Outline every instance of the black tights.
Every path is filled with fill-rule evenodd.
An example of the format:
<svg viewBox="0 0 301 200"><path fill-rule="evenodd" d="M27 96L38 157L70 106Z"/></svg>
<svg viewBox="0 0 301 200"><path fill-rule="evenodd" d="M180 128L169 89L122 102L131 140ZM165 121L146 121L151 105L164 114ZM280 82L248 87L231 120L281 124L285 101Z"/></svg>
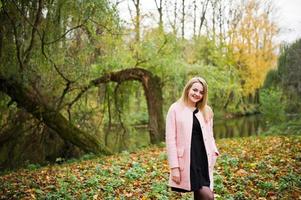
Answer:
<svg viewBox="0 0 301 200"><path fill-rule="evenodd" d="M214 195L210 188L205 186L203 186L203 187L196 191L194 191L194 200L214 200Z"/></svg>

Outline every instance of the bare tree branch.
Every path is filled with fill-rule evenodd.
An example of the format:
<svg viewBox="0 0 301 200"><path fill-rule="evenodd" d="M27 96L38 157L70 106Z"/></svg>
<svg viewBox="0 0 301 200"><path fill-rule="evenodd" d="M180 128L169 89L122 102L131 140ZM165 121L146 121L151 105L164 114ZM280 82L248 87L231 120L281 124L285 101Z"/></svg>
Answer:
<svg viewBox="0 0 301 200"><path fill-rule="evenodd" d="M21 56L21 46L18 35L16 24L15 25L14 21L9 15L5 9L3 9L6 16L7 16L11 23L13 27L14 37L16 49L18 64L19 62L20 70L23 71L24 69L24 67Z"/></svg>
<svg viewBox="0 0 301 200"><path fill-rule="evenodd" d="M206 17L205 17L207 12L207 8L208 6L209 0L205 0L205 2L203 2L203 4L201 14L200 23L198 32L198 36L200 36L202 27L203 27Z"/></svg>
<svg viewBox="0 0 301 200"><path fill-rule="evenodd" d="M41 34L37 28L27 17L19 7L15 1L16 0L14 0L12 1L19 12L26 22L34 29L37 29L34 31L36 31L40 38L41 38Z"/></svg>
<svg viewBox="0 0 301 200"><path fill-rule="evenodd" d="M116 7L121 3L125 1L126 0L117 0L114 5Z"/></svg>
<svg viewBox="0 0 301 200"><path fill-rule="evenodd" d="M82 96L85 93L90 89L93 87L102 83L107 83L111 81L113 81L119 83L126 80L130 79L133 80L141 80L144 73L147 71L141 68L129 68L131 69L127 69L116 72L112 72L104 75L101 77L90 81L90 83L86 86L84 86L75 98L69 103L67 105L70 109L73 105L73 104L77 102Z"/></svg>
<svg viewBox="0 0 301 200"><path fill-rule="evenodd" d="M64 98L68 92L71 86L75 81L72 81L67 78L59 69L54 61L47 55L45 51L44 38L45 34L43 33L42 41L41 44L41 48L43 56L51 63L56 71L62 78L66 83L66 85L59 99L59 101L57 105L57 110L60 110L61 106L62 103Z"/></svg>
<svg viewBox="0 0 301 200"><path fill-rule="evenodd" d="M159 24L158 22L160 30L163 30L163 14L162 10L163 10L162 4L163 0L158 0L160 1L158 5L158 3L157 0L155 0L155 2L159 15Z"/></svg>
<svg viewBox="0 0 301 200"><path fill-rule="evenodd" d="M52 41L46 42L44 42L45 45L49 45L55 43L59 41L63 38L70 32L74 30L82 27L85 23L81 23L83 24L80 24L69 29L64 33L60 36Z"/></svg>
<svg viewBox="0 0 301 200"><path fill-rule="evenodd" d="M41 20L42 13L43 1L41 0L39 0L38 7L35 20L33 25L32 26L31 40L29 45L25 51L24 53L25 59L24 57L24 62L25 64L28 63L30 55L31 52L34 44L36 34L38 29L38 25L40 24Z"/></svg>
<svg viewBox="0 0 301 200"><path fill-rule="evenodd" d="M185 10L185 0L182 0L181 9L181 38L184 39L185 33L185 13L186 15Z"/></svg>
<svg viewBox="0 0 301 200"><path fill-rule="evenodd" d="M107 31L112 35L120 36L121 35L125 35L127 34L118 33L114 33L113 29L110 29L106 26L98 22L93 19L90 18L89 20L98 26L102 27L103 28Z"/></svg>

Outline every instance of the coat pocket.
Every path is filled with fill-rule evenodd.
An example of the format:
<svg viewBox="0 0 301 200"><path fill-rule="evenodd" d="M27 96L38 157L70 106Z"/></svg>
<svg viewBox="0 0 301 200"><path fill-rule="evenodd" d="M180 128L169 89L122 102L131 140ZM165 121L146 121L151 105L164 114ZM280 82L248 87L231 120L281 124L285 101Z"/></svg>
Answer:
<svg viewBox="0 0 301 200"><path fill-rule="evenodd" d="M184 165L185 165L183 157L184 155L184 148L178 148L177 153L179 163L179 167L182 172L184 169Z"/></svg>

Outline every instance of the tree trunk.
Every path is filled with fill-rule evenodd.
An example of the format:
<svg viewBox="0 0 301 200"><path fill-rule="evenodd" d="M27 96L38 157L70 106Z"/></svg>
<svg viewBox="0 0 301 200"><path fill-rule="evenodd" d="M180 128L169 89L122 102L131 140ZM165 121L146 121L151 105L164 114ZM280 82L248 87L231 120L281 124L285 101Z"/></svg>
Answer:
<svg viewBox="0 0 301 200"><path fill-rule="evenodd" d="M193 15L193 36L195 39L196 33L196 12L197 8L196 4L196 0L194 0L193 3L194 10Z"/></svg>
<svg viewBox="0 0 301 200"><path fill-rule="evenodd" d="M0 130L0 137L2 133L7 139L0 138L0 171L11 169L16 169L22 167L26 167L29 163L42 164L46 164L49 162L55 163L54 162L58 161L57 158L61 158L63 162L63 160L73 158L78 158L85 153L75 146L70 144L70 142L64 140L59 136L57 132L49 128L44 124L39 122L29 113L22 109L18 109L14 114L16 115L10 119L9 128L7 131Z"/></svg>
<svg viewBox="0 0 301 200"><path fill-rule="evenodd" d="M133 2L135 6L136 13L135 20L135 33L136 33L135 37L135 41L138 43L140 43L140 22L141 18L140 9L140 0L133 0Z"/></svg>
<svg viewBox="0 0 301 200"><path fill-rule="evenodd" d="M176 0L174 6L174 20L172 28L173 26L173 32L176 37L177 34L177 16L178 18L177 12L178 14L177 9L177 0Z"/></svg>
<svg viewBox="0 0 301 200"><path fill-rule="evenodd" d="M201 35L201 31L204 24L206 18L206 14L209 1L209 0L204 1L206 2L202 2L202 9L201 13L200 22L198 33L198 37L199 36Z"/></svg>
<svg viewBox="0 0 301 200"><path fill-rule="evenodd" d="M39 120L41 120L49 127L57 132L64 140L69 141L80 148L85 151L97 153L103 153L107 154L111 152L105 147L101 143L97 137L83 132L78 128L72 124L61 114L55 110L55 108L51 107L46 97L42 95L29 86L22 85L21 83L15 80L11 79L6 79L0 75L0 91L2 91L11 97L13 101L17 102L18 106L23 108L29 113L30 113Z"/></svg>
<svg viewBox="0 0 301 200"><path fill-rule="evenodd" d="M185 0L182 0L182 11L181 26L181 33L182 39L184 39L185 33Z"/></svg>
<svg viewBox="0 0 301 200"><path fill-rule="evenodd" d="M159 77L155 75L148 71L141 68L132 68L110 73L91 81L89 86L82 91L83 93L91 87L97 85L101 83L106 83L110 81L119 83L125 81L136 80L142 83L144 90L147 102L149 116L149 120L150 138L152 144L158 143L164 140L165 135L164 120L162 110L163 100L161 87L160 83L161 81Z"/></svg>
<svg viewBox="0 0 301 200"><path fill-rule="evenodd" d="M12 79L7 79L0 75L0 90L10 96L13 101L17 102L18 106L24 108L29 113L30 113L39 120L41 120L50 128L54 130L65 140L70 142L85 151L97 153L104 153L106 154L111 153L101 142L95 135L91 135L82 131L71 123L53 107L50 104L47 97L42 95L41 93L29 86L22 84L16 80ZM89 88L97 86L102 83L106 83L112 81L120 83L124 81L137 80L142 83L147 101L149 120L150 138L152 144L160 142L164 140L164 120L162 110L162 102L163 104L162 92L160 84L160 78L148 71L140 68L132 68L106 74L103 76L90 82L89 86L85 87L73 102L77 101Z"/></svg>
<svg viewBox="0 0 301 200"><path fill-rule="evenodd" d="M155 0L155 2L159 16L159 21L158 26L159 24L159 29L162 33L163 31L163 8L162 6L163 0L159 0L159 4L157 1L158 0Z"/></svg>

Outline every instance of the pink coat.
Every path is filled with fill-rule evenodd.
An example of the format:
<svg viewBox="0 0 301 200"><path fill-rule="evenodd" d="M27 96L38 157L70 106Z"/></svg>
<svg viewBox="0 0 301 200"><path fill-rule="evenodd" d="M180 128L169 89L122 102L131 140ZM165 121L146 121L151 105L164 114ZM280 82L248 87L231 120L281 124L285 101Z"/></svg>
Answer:
<svg viewBox="0 0 301 200"><path fill-rule="evenodd" d="M193 111L186 106L181 102L179 101L171 105L167 114L166 123L166 144L169 166L171 168L179 167L181 180L179 184L175 183L171 178L171 173L169 179L169 186L183 189L187 190L191 190L190 177L190 153L191 141L193 118ZM213 170L216 160L217 156L219 153L217 149L213 135L213 120L212 118L206 122L205 121L202 112L197 112L196 116L200 123L203 135L204 142L207 154L208 160L209 173L210 181L210 187L213 191Z"/></svg>

